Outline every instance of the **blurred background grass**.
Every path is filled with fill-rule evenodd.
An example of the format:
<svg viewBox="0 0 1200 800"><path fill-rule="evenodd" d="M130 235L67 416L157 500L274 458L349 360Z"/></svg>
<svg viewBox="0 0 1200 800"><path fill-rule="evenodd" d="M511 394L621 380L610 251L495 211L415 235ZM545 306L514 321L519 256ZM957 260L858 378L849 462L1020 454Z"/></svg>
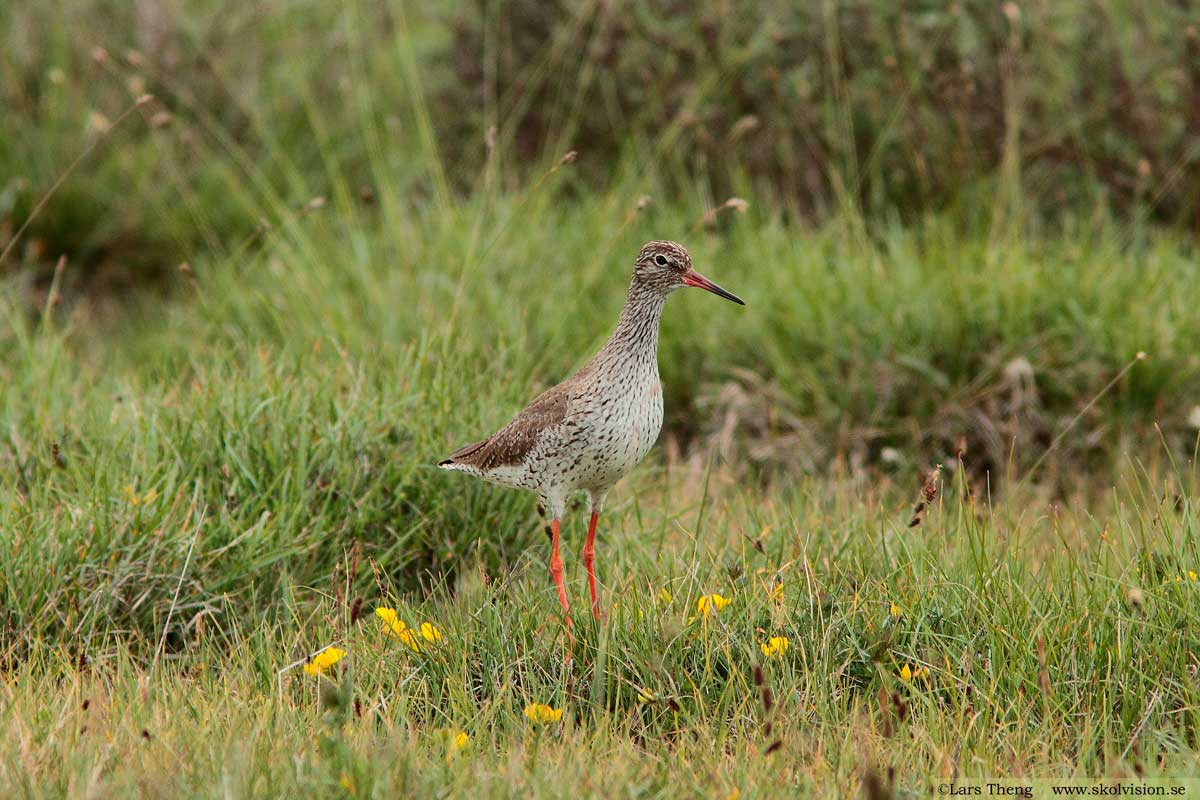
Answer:
<svg viewBox="0 0 1200 800"><path fill-rule="evenodd" d="M651 165L670 196L698 194L714 205L736 191L811 223L843 213L910 220L940 209L977 226L995 225L997 214L1061 224L1114 211L1196 230L1200 222L1200 32L1187 4L1118 2L764 3L734 9L728 2L455 2L427 8L367 0L346 6L267 0L234 8L216 1L50 2L5 4L1 95L5 103L0 214L7 230L19 225L57 173L139 95L151 91L159 102L89 162L89 180L72 182L36 221L23 256L51 264L61 252L90 267L153 272L163 259L202 245L231 245L252 231L267 200L304 203L312 192L343 188L366 203L384 178L403 196L468 191L486 180L515 189L569 149L581 150L572 193L603 187Z"/></svg>

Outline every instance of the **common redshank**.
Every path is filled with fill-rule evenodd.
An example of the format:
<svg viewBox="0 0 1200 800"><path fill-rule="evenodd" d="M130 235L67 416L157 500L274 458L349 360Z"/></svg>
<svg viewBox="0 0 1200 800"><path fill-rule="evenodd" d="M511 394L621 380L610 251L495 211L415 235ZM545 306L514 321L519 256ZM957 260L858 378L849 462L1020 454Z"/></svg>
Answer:
<svg viewBox="0 0 1200 800"><path fill-rule="evenodd" d="M659 323L667 296L682 286L698 287L739 304L744 301L696 272L688 252L672 241L651 241L642 248L635 262L632 281L615 332L595 356L574 375L540 395L505 426L487 438L457 450L437 466L470 474L498 484L532 491L550 514L551 553L549 567L568 626L571 622L560 554L560 522L568 497L575 491L587 492L591 514L583 554L594 617L601 617L594 566L596 528L606 496L615 483L643 459L658 437L663 419L663 402L657 360Z"/></svg>

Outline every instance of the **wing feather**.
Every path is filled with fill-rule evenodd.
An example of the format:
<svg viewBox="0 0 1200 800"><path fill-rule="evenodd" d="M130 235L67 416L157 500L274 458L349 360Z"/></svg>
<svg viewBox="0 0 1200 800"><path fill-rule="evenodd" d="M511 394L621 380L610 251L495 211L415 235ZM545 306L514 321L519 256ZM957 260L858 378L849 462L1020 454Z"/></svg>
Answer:
<svg viewBox="0 0 1200 800"><path fill-rule="evenodd" d="M568 415L570 403L570 393L568 385L564 383L551 388L539 396L499 431L481 441L464 446L439 463L441 467L464 465L485 471L501 466L520 464L536 443L538 436L544 431L561 423Z"/></svg>

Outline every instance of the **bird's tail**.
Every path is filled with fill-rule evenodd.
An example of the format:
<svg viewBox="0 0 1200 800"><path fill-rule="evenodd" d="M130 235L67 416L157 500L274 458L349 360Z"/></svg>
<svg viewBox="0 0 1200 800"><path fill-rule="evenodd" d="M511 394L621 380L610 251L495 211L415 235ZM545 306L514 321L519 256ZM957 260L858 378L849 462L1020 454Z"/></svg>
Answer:
<svg viewBox="0 0 1200 800"><path fill-rule="evenodd" d="M473 468L469 458L472 454L477 452L485 444L487 440L473 443L460 448L452 453L446 458L438 462L437 466L442 469L463 471L467 471Z"/></svg>

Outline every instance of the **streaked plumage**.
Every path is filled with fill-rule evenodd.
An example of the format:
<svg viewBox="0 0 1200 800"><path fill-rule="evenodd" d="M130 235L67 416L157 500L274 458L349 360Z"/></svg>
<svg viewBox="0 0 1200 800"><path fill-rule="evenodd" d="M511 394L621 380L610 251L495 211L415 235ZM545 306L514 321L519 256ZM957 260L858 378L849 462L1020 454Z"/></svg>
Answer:
<svg viewBox="0 0 1200 800"><path fill-rule="evenodd" d="M585 552L594 612L598 612L591 559L596 520L609 489L644 458L658 437L664 416L657 357L659 323L667 295L683 285L699 286L741 304L740 300L696 273L684 247L669 241L651 241L643 247L635 263L633 279L616 330L599 352L578 373L542 393L510 422L489 437L460 449L438 464L442 468L465 472L493 482L534 492L553 518L554 553L550 563L565 611L567 602L561 586L561 562L556 573L558 523L570 493L582 490L589 495L592 517Z"/></svg>

